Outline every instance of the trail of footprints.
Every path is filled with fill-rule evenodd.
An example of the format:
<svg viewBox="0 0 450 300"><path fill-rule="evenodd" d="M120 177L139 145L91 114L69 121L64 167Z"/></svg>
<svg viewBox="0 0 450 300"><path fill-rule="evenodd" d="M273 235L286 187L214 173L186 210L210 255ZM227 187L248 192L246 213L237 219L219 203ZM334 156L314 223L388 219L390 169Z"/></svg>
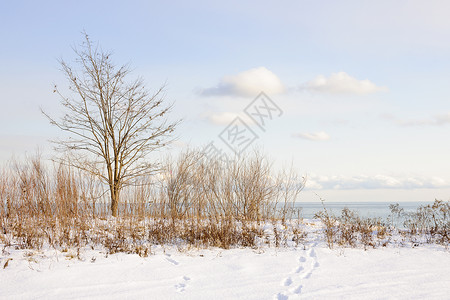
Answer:
<svg viewBox="0 0 450 300"><path fill-rule="evenodd" d="M275 295L275 300L286 300L293 296L297 296L297 297L301 294L303 286L303 281L311 276L313 272L319 266L313 244L313 247L298 259L298 264L291 274L282 281L282 285L286 290ZM180 281L174 286L178 293L183 293L187 287L189 282L191 278L187 276L182 276ZM166 254L166 261L175 266L179 265L179 262L171 258L169 254Z"/></svg>
<svg viewBox="0 0 450 300"><path fill-rule="evenodd" d="M190 280L191 280L190 277L186 276L182 276L180 282L179 282L174 286L177 292L179 293L183 293L187 287ZM176 266L179 265L179 262L171 258L170 259L170 254L166 254L166 255L165 259L170 263Z"/></svg>
<svg viewBox="0 0 450 300"><path fill-rule="evenodd" d="M297 297L301 294L303 286L303 281L311 276L313 272L319 265L315 251L313 247L307 251L306 255L302 255L298 260L298 264L292 273L286 278L281 282L282 286L286 288L286 291L276 294L274 298L277 300L286 300L293 296L297 296Z"/></svg>

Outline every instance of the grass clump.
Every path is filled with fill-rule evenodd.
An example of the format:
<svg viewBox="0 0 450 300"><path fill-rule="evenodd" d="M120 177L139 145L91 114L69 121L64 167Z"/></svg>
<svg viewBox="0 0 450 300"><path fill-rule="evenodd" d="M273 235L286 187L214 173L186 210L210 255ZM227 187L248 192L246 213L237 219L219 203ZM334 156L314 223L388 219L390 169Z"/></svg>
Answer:
<svg viewBox="0 0 450 300"><path fill-rule="evenodd" d="M397 204L390 206L391 212L391 219L402 225L399 232L415 245L423 243L435 243L440 244L448 248L450 244L450 202L446 202L441 200L436 200L431 204L419 206L416 211L410 212L406 212Z"/></svg>
<svg viewBox="0 0 450 300"><path fill-rule="evenodd" d="M419 206L415 211L407 212L398 204L392 204L389 206L391 213L387 219L378 218L362 217L358 213L347 208L342 209L341 214L337 216L333 215L323 204L323 209L315 214L315 218L319 219L323 225L323 231L325 240L328 247L332 248L336 245L346 247L362 247L365 249L371 248L384 247L391 243L409 243L413 246L417 246L421 244L438 244L448 248L450 244L450 203L435 199L435 203ZM399 240L393 241L392 236L398 236L403 237Z"/></svg>
<svg viewBox="0 0 450 300"><path fill-rule="evenodd" d="M388 234L387 227L382 219L378 218L361 217L358 213L347 208L342 209L340 216L335 216L327 210L324 205L324 209L315 214L316 218L322 221L324 228L325 239L328 247L332 248L336 245L346 247L351 247L353 248L361 246L365 249L369 248L375 248L381 245L386 246Z"/></svg>

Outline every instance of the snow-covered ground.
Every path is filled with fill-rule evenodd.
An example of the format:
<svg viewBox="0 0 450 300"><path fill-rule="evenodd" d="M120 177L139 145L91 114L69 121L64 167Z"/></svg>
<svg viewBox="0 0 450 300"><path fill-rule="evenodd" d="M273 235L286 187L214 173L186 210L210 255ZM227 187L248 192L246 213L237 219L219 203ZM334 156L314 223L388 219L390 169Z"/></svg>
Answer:
<svg viewBox="0 0 450 300"><path fill-rule="evenodd" d="M0 299L78 299L82 298L97 299L450 299L450 252L439 246L407 247L392 247L366 250L342 248L330 250L317 236L311 235L301 247L248 249L184 249L180 252L174 247L163 248L159 246L152 248L152 255L144 258L122 253L107 256L100 250L84 250L78 255L72 251L62 253L48 248L44 251L14 250L10 248L0 256ZM8 258L12 258L4 269L2 269Z"/></svg>

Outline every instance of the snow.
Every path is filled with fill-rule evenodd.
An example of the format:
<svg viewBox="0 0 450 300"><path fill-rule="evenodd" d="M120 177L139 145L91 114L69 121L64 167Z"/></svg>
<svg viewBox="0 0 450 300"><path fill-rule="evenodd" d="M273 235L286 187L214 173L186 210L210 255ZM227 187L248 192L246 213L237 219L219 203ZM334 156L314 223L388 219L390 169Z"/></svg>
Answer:
<svg viewBox="0 0 450 300"><path fill-rule="evenodd" d="M329 249L312 231L308 239L298 247L262 247L258 249L243 248L226 250L220 249L180 249L174 246L167 247L153 246L152 255L143 258L136 255L120 253L107 256L102 249L86 250L81 251L78 258L76 251L60 252L50 248L40 251L7 249L0 257L0 299L215 299L450 299L450 252L438 245L426 245L414 248L410 246L394 246L369 250L344 248ZM8 265L3 269L4 265L9 258Z"/></svg>

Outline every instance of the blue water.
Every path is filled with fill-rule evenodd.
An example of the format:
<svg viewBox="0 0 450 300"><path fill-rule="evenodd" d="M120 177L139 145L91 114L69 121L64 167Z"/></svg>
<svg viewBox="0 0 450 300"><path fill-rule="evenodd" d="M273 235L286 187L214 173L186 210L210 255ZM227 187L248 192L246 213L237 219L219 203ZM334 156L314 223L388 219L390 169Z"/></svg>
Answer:
<svg viewBox="0 0 450 300"><path fill-rule="evenodd" d="M378 217L386 219L390 215L389 205L396 203L388 202L325 202L324 204L328 211L333 213L335 216L340 215L342 208L348 208L359 213L360 216L367 217ZM317 211L323 210L322 202L318 201L316 202L300 202L296 203L295 208L300 208L302 217L307 219L311 219ZM411 212L416 210L420 206L431 204L433 202L399 202L400 207L404 209L406 213L407 212Z"/></svg>

